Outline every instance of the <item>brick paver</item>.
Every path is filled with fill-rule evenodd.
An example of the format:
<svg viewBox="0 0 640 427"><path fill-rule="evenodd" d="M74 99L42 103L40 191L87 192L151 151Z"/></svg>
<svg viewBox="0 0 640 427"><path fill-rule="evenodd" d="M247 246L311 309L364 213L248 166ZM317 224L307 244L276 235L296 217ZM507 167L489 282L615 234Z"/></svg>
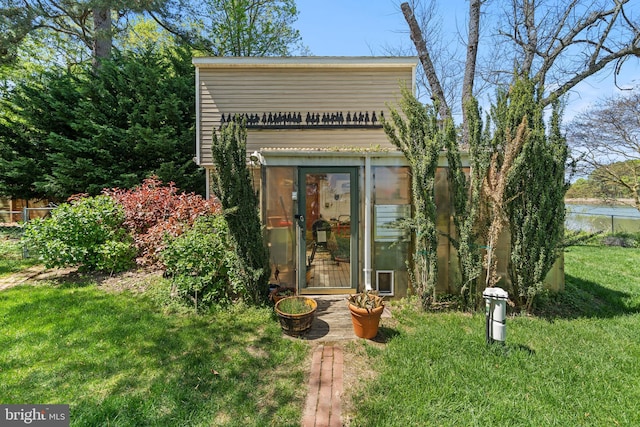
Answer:
<svg viewBox="0 0 640 427"><path fill-rule="evenodd" d="M343 390L343 383L344 361L342 349L339 344L335 344L359 339L354 334L350 315L346 301L346 295L330 295L326 296L314 296L318 304L316 315L310 330L304 337L308 342L318 344L313 353L306 403L302 421L302 427L338 427L342 425L341 414L341 402ZM386 309L381 317L391 317L390 312Z"/></svg>
<svg viewBox="0 0 640 427"><path fill-rule="evenodd" d="M320 345L314 350L305 409L302 422L302 427L338 427L342 425L341 418L341 399L343 383L343 355L341 347L330 345Z"/></svg>

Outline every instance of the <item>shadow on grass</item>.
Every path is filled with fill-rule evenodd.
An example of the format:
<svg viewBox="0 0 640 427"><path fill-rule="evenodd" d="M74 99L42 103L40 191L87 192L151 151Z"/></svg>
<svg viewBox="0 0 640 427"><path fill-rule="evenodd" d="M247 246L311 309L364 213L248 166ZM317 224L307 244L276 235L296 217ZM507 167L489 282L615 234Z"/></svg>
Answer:
<svg viewBox="0 0 640 427"><path fill-rule="evenodd" d="M487 350L497 355L507 357L514 354L519 353L523 353L529 356L533 356L537 353L533 349L528 346L521 344L516 344L508 342L506 343L495 342L491 344L487 344Z"/></svg>
<svg viewBox="0 0 640 427"><path fill-rule="evenodd" d="M155 425L226 424L268 425L283 417L284 425L290 424L287 414L297 422L301 405L299 387L304 381L302 365L291 348L293 344L281 339L279 328L270 324L268 316L234 316L232 312L215 316L166 316L156 312L145 298L106 294L89 287L69 285L72 289L14 289L14 293L29 292L28 296L19 295L20 300L3 299L11 304L0 311L14 332L14 338L0 338L0 345L13 357L0 360L0 394L11 397L6 403L59 401L70 404L72 425L104 425L111 423L123 426Z"/></svg>
<svg viewBox="0 0 640 427"><path fill-rule="evenodd" d="M624 315L640 313L640 305L633 302L637 295L611 289L594 282L586 280L567 274L565 278L565 291L552 295L540 302L534 311L536 315L551 321L557 318L567 319L584 318L609 318Z"/></svg>
<svg viewBox="0 0 640 427"><path fill-rule="evenodd" d="M371 340L378 343L383 343L381 344L387 343L395 337L401 334L397 329L389 327L384 326L380 326L377 335Z"/></svg>

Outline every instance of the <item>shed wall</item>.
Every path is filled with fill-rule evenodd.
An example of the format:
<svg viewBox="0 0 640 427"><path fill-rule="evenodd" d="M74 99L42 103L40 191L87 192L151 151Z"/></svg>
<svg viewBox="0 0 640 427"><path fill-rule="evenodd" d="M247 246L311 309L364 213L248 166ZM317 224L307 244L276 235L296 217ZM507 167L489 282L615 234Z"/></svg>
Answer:
<svg viewBox="0 0 640 427"><path fill-rule="evenodd" d="M222 114L300 112L304 116L308 112L324 113L349 112L384 112L385 117L390 117L388 103L398 104L401 84L411 89L413 74L412 68L359 68L319 69L219 68L200 68L198 93L200 105L200 164L204 166L212 165L211 150L212 132L220 126ZM248 130L247 151L263 148L326 148L339 145L352 147L391 146L382 129L288 129L284 130Z"/></svg>

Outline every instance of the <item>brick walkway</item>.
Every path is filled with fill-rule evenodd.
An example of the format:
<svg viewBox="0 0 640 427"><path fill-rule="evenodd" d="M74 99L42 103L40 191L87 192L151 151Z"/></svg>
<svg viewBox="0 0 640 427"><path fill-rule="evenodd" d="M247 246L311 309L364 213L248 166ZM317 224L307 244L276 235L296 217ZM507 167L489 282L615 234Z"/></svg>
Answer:
<svg viewBox="0 0 640 427"><path fill-rule="evenodd" d="M343 355L341 347L332 345L318 345L313 354L307 398L302 423L302 427L337 427L342 426L341 415L341 397L343 389Z"/></svg>
<svg viewBox="0 0 640 427"><path fill-rule="evenodd" d="M346 295L329 295L327 296L312 296L318 304L316 315L309 332L301 338L316 346L313 354L306 403L302 423L302 427L319 427L342 426L341 413L341 399L343 391L343 374L344 370L343 351L339 344L359 339L354 335L350 312L347 307ZM382 317L391 317L390 313L386 307Z"/></svg>

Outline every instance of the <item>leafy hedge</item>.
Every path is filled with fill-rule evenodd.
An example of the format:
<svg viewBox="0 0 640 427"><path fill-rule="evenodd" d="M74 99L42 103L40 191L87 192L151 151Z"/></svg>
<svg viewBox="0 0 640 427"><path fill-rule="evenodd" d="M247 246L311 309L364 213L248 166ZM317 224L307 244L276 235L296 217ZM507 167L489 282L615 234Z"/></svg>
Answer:
<svg viewBox="0 0 640 427"><path fill-rule="evenodd" d="M38 255L47 268L71 266L78 266L81 271L96 271L115 272L127 270L134 265L135 250L132 239L123 226L125 217L123 208L113 198L104 195L95 197L81 198L70 203L63 204L54 210L49 218L30 221L25 227L24 242L29 247L37 248Z"/></svg>
<svg viewBox="0 0 640 427"><path fill-rule="evenodd" d="M232 242L229 236L228 226L223 215L210 215L199 217L191 228L179 236L170 239L161 254L161 259L166 267L166 275L171 279L173 287L172 294L193 302L196 307L204 305L227 303L239 297L246 297L248 290L246 284L242 278L240 263Z"/></svg>
<svg viewBox="0 0 640 427"><path fill-rule="evenodd" d="M114 188L103 192L117 201L124 209L125 218L123 224L132 236L137 252L136 262L141 266L155 265L159 260L159 255L165 245L165 239L167 235L175 237L181 234L191 226L200 215L215 213L219 211L219 206L213 202L193 193L179 192L174 183L163 184L157 177L152 177L145 180L139 185L131 189L124 189Z"/></svg>

